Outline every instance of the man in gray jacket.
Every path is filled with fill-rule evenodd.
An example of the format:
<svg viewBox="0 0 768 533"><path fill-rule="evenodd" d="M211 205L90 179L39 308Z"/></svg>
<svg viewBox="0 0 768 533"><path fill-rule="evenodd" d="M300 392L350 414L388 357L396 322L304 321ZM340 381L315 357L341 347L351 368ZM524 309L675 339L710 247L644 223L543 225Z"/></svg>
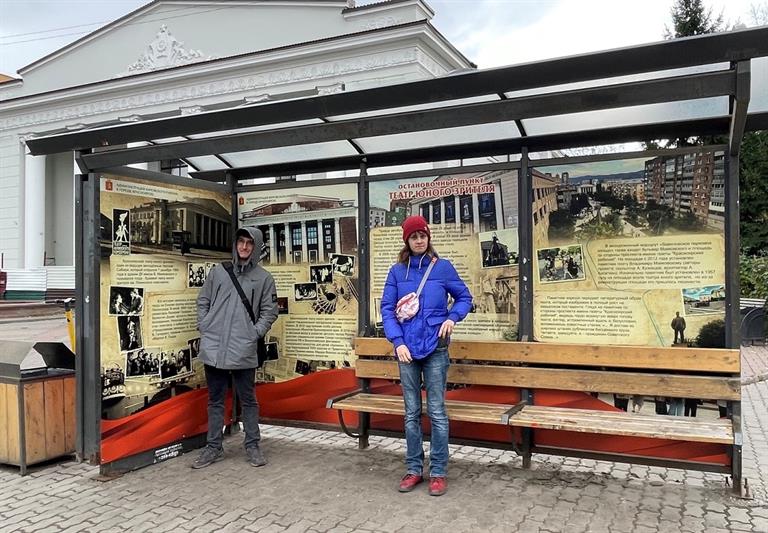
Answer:
<svg viewBox="0 0 768 533"><path fill-rule="evenodd" d="M209 395L207 444L193 464L192 468L203 468L223 458L223 435L225 399L230 373L234 379L234 384L243 409L243 421L245 429L245 447L249 464L262 467L267 462L259 447L260 433L258 422L259 408L254 391L256 369L258 365L257 346L259 340L265 336L278 316L277 295L273 276L258 264L263 243L262 233L257 227L243 227L237 231L233 248L233 272L253 313L253 321L228 272L222 264L216 265L208 274L197 300L199 330L201 335L199 357L204 364Z"/></svg>

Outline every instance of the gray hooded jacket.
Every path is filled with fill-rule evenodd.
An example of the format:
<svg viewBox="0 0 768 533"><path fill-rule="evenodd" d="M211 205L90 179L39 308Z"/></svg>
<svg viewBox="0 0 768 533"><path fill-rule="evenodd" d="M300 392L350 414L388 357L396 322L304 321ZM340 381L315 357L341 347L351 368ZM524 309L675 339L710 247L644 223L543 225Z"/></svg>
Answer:
<svg viewBox="0 0 768 533"><path fill-rule="evenodd" d="M217 264L209 273L197 299L198 326L201 336L199 357L204 364L226 370L256 368L258 364L257 353L257 341L266 335L278 316L277 294L273 276L258 264L263 242L262 232L256 227L244 227L237 231L245 231L254 239L254 249L248 261L241 265L238 259L236 240L233 246L233 264L237 278L254 312L256 323L252 322L229 275L221 264Z"/></svg>

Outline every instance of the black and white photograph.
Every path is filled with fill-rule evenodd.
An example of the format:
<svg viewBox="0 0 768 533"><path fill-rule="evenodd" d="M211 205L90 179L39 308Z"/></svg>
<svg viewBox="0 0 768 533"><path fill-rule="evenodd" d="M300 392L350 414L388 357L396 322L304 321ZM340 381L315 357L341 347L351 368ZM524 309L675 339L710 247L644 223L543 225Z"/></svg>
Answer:
<svg viewBox="0 0 768 533"><path fill-rule="evenodd" d="M131 351L143 347L143 340L141 328L141 318L134 316L117 316L118 331L118 335L120 347L120 351Z"/></svg>
<svg viewBox="0 0 768 533"><path fill-rule="evenodd" d="M320 284L332 283L333 279L333 272L331 264L323 264L321 265L314 265L309 267L310 281Z"/></svg>
<svg viewBox="0 0 768 533"><path fill-rule="evenodd" d="M544 248L537 250L538 269L540 282L545 283L569 281L578 281L586 279L583 262L583 252L581 243L562 247Z"/></svg>
<svg viewBox="0 0 768 533"><path fill-rule="evenodd" d="M139 348L139 349L126 352L126 377L131 378L149 376L158 376L160 372L159 348Z"/></svg>
<svg viewBox="0 0 768 533"><path fill-rule="evenodd" d="M126 209L112 209L113 216L112 225L113 229L112 236L112 255L130 255L130 243L131 239L130 222L130 210Z"/></svg>
<svg viewBox="0 0 768 533"><path fill-rule="evenodd" d="M518 237L517 228L510 228L501 230L486 232L479 234L479 240L482 264L482 268L504 267L516 264L518 256Z"/></svg>
<svg viewBox="0 0 768 533"><path fill-rule="evenodd" d="M306 375L311 372L311 367L310 362L299 359L296 362L294 371L298 374Z"/></svg>
<svg viewBox="0 0 768 533"><path fill-rule="evenodd" d="M192 364L190 351L189 347L176 350L170 350L161 352L160 363L160 376L163 381L177 377L182 377L186 376L192 372Z"/></svg>
<svg viewBox="0 0 768 533"><path fill-rule="evenodd" d="M112 365L106 368L102 368L101 378L102 384L102 401L111 400L110 404L125 397L125 373L117 364L113 363Z"/></svg>
<svg viewBox="0 0 768 533"><path fill-rule="evenodd" d="M205 281L209 269L206 268L206 263L188 263L188 277L187 288L201 288Z"/></svg>
<svg viewBox="0 0 768 533"><path fill-rule="evenodd" d="M131 287L111 286L109 300L109 314L113 316L142 316L144 313L144 289L139 287Z"/></svg>
<svg viewBox="0 0 768 533"><path fill-rule="evenodd" d="M191 359L195 359L199 356L200 341L200 337L198 337L188 341L189 348L190 352Z"/></svg>
<svg viewBox="0 0 768 533"><path fill-rule="evenodd" d="M277 299L278 309L278 313L279 315L284 314L288 314L289 312L289 298L287 297L278 297Z"/></svg>
<svg viewBox="0 0 768 533"><path fill-rule="evenodd" d="M313 301L317 300L318 291L317 284L313 282L314 283L298 283L294 284L295 301Z"/></svg>
<svg viewBox="0 0 768 533"><path fill-rule="evenodd" d="M351 277L355 275L355 257L351 255L337 254L330 254L330 262L333 273L337 273L344 276Z"/></svg>

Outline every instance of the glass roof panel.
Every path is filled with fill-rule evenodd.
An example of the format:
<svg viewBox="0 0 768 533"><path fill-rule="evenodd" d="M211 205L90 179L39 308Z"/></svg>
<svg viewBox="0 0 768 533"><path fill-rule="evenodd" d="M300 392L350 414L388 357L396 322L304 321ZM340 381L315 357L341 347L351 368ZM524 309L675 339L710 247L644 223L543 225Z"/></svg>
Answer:
<svg viewBox="0 0 768 533"><path fill-rule="evenodd" d="M188 139L201 139L213 137L234 135L253 132L293 127L297 126L323 123L322 120L313 118L304 120L273 124L269 124L244 128L216 131L189 135Z"/></svg>
<svg viewBox="0 0 768 533"><path fill-rule="evenodd" d="M768 57L751 59L751 95L750 104L748 110L749 113L763 112L768 112Z"/></svg>
<svg viewBox="0 0 768 533"><path fill-rule="evenodd" d="M516 91L505 93L507 97L513 98L538 94L544 94L593 87L608 86L638 81L658 79L712 71L725 70L729 68L729 63L716 63L718 64L705 65L683 68L643 73L584 81Z"/></svg>
<svg viewBox="0 0 768 533"><path fill-rule="evenodd" d="M223 161L214 156L201 156L197 157L188 157L184 159L186 161L201 171L216 170L226 169L229 168Z"/></svg>
<svg viewBox="0 0 768 533"><path fill-rule="evenodd" d="M484 124L418 132L414 132L385 136L379 136L354 140L366 153L375 153L431 147L514 138L520 137L520 133L514 122L499 122L501 123Z"/></svg>
<svg viewBox="0 0 768 533"><path fill-rule="evenodd" d="M394 114L407 111L415 111L438 108L449 107L482 102L496 101L501 98L495 94L488 94L475 97L429 103L377 110L366 112L326 117L331 121L335 121L386 115Z"/></svg>
<svg viewBox="0 0 768 533"><path fill-rule="evenodd" d="M681 120L705 118L725 115L728 111L728 97L717 97L699 100L647 105L570 114L530 119L525 119L524 124L528 135L544 135L565 132L597 129Z"/></svg>
<svg viewBox="0 0 768 533"><path fill-rule="evenodd" d="M155 139L151 140L151 143L156 144L165 144L175 142L179 142L187 140L186 138L182 137L169 137L171 138Z"/></svg>
<svg viewBox="0 0 768 533"><path fill-rule="evenodd" d="M357 155L357 151L346 140L329 142L298 146L294 146L225 154L220 155L234 167L261 166L271 164L338 157Z"/></svg>

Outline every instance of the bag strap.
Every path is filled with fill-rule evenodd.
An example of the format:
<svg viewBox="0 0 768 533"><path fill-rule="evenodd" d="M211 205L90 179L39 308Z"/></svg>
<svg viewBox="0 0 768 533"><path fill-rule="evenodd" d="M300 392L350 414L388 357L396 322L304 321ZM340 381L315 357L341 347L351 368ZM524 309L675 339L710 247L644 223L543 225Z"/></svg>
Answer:
<svg viewBox="0 0 768 533"><path fill-rule="evenodd" d="M255 325L256 319L252 308L244 293L242 288L234 272L233 262L227 261L221 263L224 268L227 272L250 318L252 323Z"/></svg>
<svg viewBox="0 0 768 533"><path fill-rule="evenodd" d="M436 263L438 259L435 255L432 259L419 285L416 293L416 297L418 298L423 289L435 263Z"/></svg>

